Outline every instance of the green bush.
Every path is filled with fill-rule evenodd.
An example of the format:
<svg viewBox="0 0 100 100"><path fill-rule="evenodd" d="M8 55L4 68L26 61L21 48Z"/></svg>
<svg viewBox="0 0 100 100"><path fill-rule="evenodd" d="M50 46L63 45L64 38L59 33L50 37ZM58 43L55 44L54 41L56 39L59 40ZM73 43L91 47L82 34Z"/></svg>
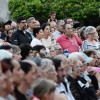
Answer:
<svg viewBox="0 0 100 100"><path fill-rule="evenodd" d="M44 19L49 17L49 13L51 10L56 11L57 15L57 19L63 19L67 17L71 17L75 20L78 20L83 22L85 20L92 20L97 19L95 20L100 20L99 15L100 2L98 2L95 0L10 0L9 3L9 10L10 8L12 18L15 19L20 16L26 16L24 17L28 18L32 16L33 16L37 19L45 20Z"/></svg>

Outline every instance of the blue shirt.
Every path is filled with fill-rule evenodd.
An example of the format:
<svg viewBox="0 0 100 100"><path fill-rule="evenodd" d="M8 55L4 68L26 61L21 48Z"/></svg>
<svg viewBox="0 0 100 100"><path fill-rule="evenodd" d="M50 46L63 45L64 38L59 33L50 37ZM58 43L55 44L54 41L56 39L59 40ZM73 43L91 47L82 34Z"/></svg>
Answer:
<svg viewBox="0 0 100 100"><path fill-rule="evenodd" d="M31 36L33 40L34 36L33 33L29 31L29 27L26 31L27 32L31 35Z"/></svg>
<svg viewBox="0 0 100 100"><path fill-rule="evenodd" d="M6 38L4 37L7 37L6 33L4 32L2 33L0 38L3 40Z"/></svg>

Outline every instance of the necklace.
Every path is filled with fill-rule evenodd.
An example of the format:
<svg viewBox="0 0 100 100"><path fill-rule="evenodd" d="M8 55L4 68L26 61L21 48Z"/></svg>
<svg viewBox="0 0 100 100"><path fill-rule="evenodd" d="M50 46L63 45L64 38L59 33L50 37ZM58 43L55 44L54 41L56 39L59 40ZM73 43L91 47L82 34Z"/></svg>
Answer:
<svg viewBox="0 0 100 100"><path fill-rule="evenodd" d="M72 39L70 37L69 39L72 44L73 46L74 44L74 43Z"/></svg>

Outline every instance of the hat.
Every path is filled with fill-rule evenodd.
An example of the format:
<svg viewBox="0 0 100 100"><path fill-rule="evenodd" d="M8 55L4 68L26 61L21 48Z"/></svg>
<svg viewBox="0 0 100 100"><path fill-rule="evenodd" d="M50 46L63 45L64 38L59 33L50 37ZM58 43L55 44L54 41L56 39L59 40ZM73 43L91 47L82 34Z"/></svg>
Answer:
<svg viewBox="0 0 100 100"><path fill-rule="evenodd" d="M0 61L5 60L3 59L8 59L12 58L12 53L9 52L9 51L1 49L0 52Z"/></svg>
<svg viewBox="0 0 100 100"><path fill-rule="evenodd" d="M5 25L11 25L12 21L8 20L10 21L7 21L6 20Z"/></svg>
<svg viewBox="0 0 100 100"><path fill-rule="evenodd" d="M82 53L82 55L84 58L86 63L90 63L93 59L94 58L89 57L84 53Z"/></svg>

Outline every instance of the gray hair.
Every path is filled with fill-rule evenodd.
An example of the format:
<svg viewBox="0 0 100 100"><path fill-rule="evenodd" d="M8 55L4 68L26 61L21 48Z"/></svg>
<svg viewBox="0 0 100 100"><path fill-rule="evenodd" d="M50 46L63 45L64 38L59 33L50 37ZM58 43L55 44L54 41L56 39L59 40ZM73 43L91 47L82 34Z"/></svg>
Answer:
<svg viewBox="0 0 100 100"><path fill-rule="evenodd" d="M47 58L43 58L42 60L41 58L41 66L45 67L44 68L44 70L48 71L50 67L50 64L53 64L53 61Z"/></svg>
<svg viewBox="0 0 100 100"><path fill-rule="evenodd" d="M35 18L34 17L30 17L27 21L27 25L28 24L32 21L30 20L35 20Z"/></svg>
<svg viewBox="0 0 100 100"><path fill-rule="evenodd" d="M65 24L64 20L59 20L57 21L57 25L58 27L60 23L64 23Z"/></svg>
<svg viewBox="0 0 100 100"><path fill-rule="evenodd" d="M13 53L14 54L18 52L21 52L21 50L18 46L14 45L10 46L12 47Z"/></svg>
<svg viewBox="0 0 100 100"><path fill-rule="evenodd" d="M96 28L92 26L88 26L87 28L86 26L85 33L86 37L88 34L90 34L90 31L93 30L96 32Z"/></svg>
<svg viewBox="0 0 100 100"><path fill-rule="evenodd" d="M32 85L32 90L34 95L40 99L46 95L47 93L47 96L51 93L55 91L56 87L55 83L51 80L44 78L40 78L36 80Z"/></svg>
<svg viewBox="0 0 100 100"><path fill-rule="evenodd" d="M83 58L82 53L78 52L74 52L70 54L69 55L68 60L73 59L80 60L80 56L81 57Z"/></svg>
<svg viewBox="0 0 100 100"><path fill-rule="evenodd" d="M57 46L61 44L58 43L56 43L52 45L54 49L57 49Z"/></svg>

